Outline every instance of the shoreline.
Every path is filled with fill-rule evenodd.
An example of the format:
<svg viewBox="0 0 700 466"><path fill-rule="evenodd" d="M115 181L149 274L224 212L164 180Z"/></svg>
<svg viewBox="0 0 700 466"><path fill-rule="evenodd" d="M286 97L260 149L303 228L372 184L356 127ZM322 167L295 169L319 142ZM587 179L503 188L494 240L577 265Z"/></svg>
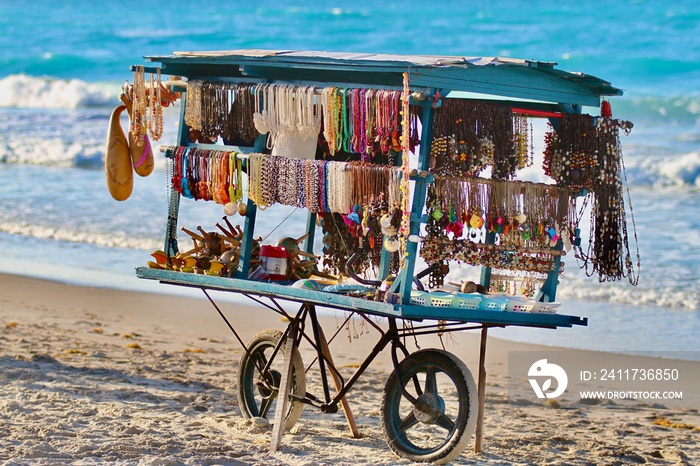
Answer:
<svg viewBox="0 0 700 466"><path fill-rule="evenodd" d="M380 406L384 384L392 368L388 351L383 351L347 396L363 437L353 440L341 412L329 416L307 406L295 432L284 435L279 453L268 453L270 434L240 417L234 388L240 345L206 299L166 293L170 286L157 293L76 286L41 279L0 274L0 307L4 321L0 329L0 377L6 389L0 397L0 414L9 422L0 428L0 463L9 459L11 464L44 464L82 459L86 463L115 460L124 464L201 464L208 461L223 464L284 464L298 466L316 464L412 464L391 454L379 427ZM558 408L534 397L509 391L512 379L509 356L534 352L549 354L565 351L587 360L613 361L619 355L514 342L490 337L486 355L486 393L483 453L474 455L471 445L451 464L636 464L638 458L649 464L692 464L700 458L699 431L655 424L660 417L672 423L700 426L700 395L696 389L677 404L636 400L584 402L569 394L559 399ZM376 341L358 321L341 330L330 348L343 375L351 374ZM223 300L217 302L246 343L256 333L268 327L284 328L282 319L268 310ZM465 362L477 379L479 332L458 332L445 339L447 348ZM673 361L694 387L700 386L700 362ZM320 317L329 339L344 318L326 314ZM660 362L655 358L621 355L640 367ZM441 347L437 337L421 338L420 347ZM300 348L305 364L313 360L310 346ZM318 371L310 370L306 381L318 385Z"/></svg>

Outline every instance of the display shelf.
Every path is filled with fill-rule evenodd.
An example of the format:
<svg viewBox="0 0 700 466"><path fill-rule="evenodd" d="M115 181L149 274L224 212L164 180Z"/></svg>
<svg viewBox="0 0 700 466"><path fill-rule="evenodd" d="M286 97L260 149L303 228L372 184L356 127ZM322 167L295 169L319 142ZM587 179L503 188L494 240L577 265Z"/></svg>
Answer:
<svg viewBox="0 0 700 466"><path fill-rule="evenodd" d="M319 306L349 311L359 311L383 317L394 317L415 320L447 320L459 322L482 323L507 326L512 325L534 327L571 327L575 325L587 325L587 318L557 314L534 314L500 311L478 310L398 304L392 304L325 292L295 288L282 284L241 279L194 274L143 267L138 267L136 271L139 278L155 280L168 284L269 297L296 302L314 304Z"/></svg>

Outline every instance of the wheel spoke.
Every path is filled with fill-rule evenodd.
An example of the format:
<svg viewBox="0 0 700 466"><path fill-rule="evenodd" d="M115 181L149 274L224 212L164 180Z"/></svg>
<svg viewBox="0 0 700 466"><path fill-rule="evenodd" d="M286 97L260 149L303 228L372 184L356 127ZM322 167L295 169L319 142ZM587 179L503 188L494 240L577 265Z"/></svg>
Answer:
<svg viewBox="0 0 700 466"><path fill-rule="evenodd" d="M477 391L474 381L465 365L454 355L444 350L427 349L416 352L406 357L395 369L387 382L382 403L382 429L387 438L387 443L394 452L403 458L419 462L448 462L458 456L467 444L473 432L475 416L471 416L476 409L473 394Z"/></svg>
<svg viewBox="0 0 700 466"><path fill-rule="evenodd" d="M399 426L399 430L402 432L406 432L406 431L414 426L419 422L417 418L415 416L413 412L413 410L411 410L411 411L401 422Z"/></svg>
<svg viewBox="0 0 700 466"><path fill-rule="evenodd" d="M262 373L264 370L268 362L264 352L261 351L259 352L254 353L254 364L258 371L258 372Z"/></svg>
<svg viewBox="0 0 700 466"><path fill-rule="evenodd" d="M267 418L268 413L271 408L272 404L275 399L277 394L274 392L268 397L262 398L259 410L259 417Z"/></svg>
<svg viewBox="0 0 700 466"><path fill-rule="evenodd" d="M425 393L428 393L437 395L438 391L437 389L436 368L432 367L428 367L426 371Z"/></svg>
<svg viewBox="0 0 700 466"><path fill-rule="evenodd" d="M445 414L442 414L438 416L436 420L436 424L443 428L449 432L450 432L454 429L455 425L453 421L446 416Z"/></svg>

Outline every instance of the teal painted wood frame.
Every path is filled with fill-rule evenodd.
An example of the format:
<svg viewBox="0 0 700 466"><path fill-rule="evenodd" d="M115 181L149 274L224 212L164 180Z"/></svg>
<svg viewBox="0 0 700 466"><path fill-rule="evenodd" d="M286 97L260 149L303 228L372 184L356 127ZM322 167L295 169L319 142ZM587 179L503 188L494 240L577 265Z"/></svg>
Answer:
<svg viewBox="0 0 700 466"><path fill-rule="evenodd" d="M249 271L251 257L251 253L253 245L255 226L257 214L257 205L249 198L246 205L246 214L244 226L243 239L241 246L241 253L239 265L235 275L236 278L247 279ZM267 134L259 134L255 141L253 152L260 153L264 151L267 138Z"/></svg>
<svg viewBox="0 0 700 466"><path fill-rule="evenodd" d="M587 318L557 314L538 314L485 310L468 310L453 308L408 305L404 304L391 304L343 295L290 287L281 284L195 274L142 267L138 267L135 272L139 278L156 280L162 283L196 288L240 293L246 295L269 297L275 299L312 304L323 307L363 313L386 317L395 317L413 320L446 320L460 322L484 323L491 325L512 325L549 328L568 327L575 325L587 325Z"/></svg>
<svg viewBox="0 0 700 466"><path fill-rule="evenodd" d="M171 183L169 187L168 213L163 250L168 257L174 257L179 251L177 240L177 226L179 211L180 199L180 195L178 191L173 188ZM179 145L184 146L188 144L188 136L189 128L184 121L185 109L184 103L180 109L178 132L177 136ZM185 96L186 89L182 95Z"/></svg>
<svg viewBox="0 0 700 466"><path fill-rule="evenodd" d="M213 78L227 77L232 78L264 79L269 82L280 81L289 82L361 84L367 86L387 86L402 87L402 72L411 73L411 87L440 88L522 99L532 99L546 102L576 105L597 106L601 96L622 95L622 91L614 87L608 82L592 76L579 73L572 73L555 68L554 64L522 60L503 59L483 65L478 65L468 61L460 61L458 57L443 57L454 59L443 62L428 64L425 57L389 55L381 59L365 59L348 54L313 52L291 54L286 51L275 51L259 56L240 51L231 53L158 56L145 57L149 61L162 63L163 73L188 77Z"/></svg>
<svg viewBox="0 0 700 466"><path fill-rule="evenodd" d="M433 125L436 107L440 104L439 99L440 91L433 91L426 100L422 107L422 125L421 142L418 157L418 173L425 172L429 169L430 151L432 140ZM394 292L400 292L402 303L409 303L415 269L418 248L418 244L407 240L405 262L397 281L399 286ZM425 206L428 180L423 176L416 176L414 183L414 191L410 215L410 228L409 235L419 235Z"/></svg>

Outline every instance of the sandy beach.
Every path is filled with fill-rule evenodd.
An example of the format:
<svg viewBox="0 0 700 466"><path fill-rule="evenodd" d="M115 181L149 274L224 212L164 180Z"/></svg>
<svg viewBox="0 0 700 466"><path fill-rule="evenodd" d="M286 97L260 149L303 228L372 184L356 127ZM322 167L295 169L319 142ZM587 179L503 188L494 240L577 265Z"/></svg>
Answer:
<svg viewBox="0 0 700 466"><path fill-rule="evenodd" d="M154 465L199 464L257 465L300 465L411 464L395 456L387 446L380 427L380 405L385 381L392 370L387 351L373 363L347 397L362 435L353 439L342 413L324 414L307 406L295 428L284 435L280 451L269 453L270 429L249 422L239 414L235 386L241 347L208 302L203 299L168 295L169 287L162 285L162 294L80 287L10 275L0 275L0 417L0 464L135 464ZM683 465L700 463L700 416L697 390L672 403L637 400L584 402L576 397L563 397L556 403L535 399L514 399L508 395L508 352L548 349L490 338L486 361L487 379L483 452L473 454L473 442L452 464L515 464L519 465L626 464ZM374 336L359 324L341 330L331 347L336 364L350 374L375 342ZM284 322L270 310L228 302L219 303L245 342L262 329L284 327ZM478 332L453 334L445 346L463 360L477 378ZM699 362L677 361L677 368L698 387ZM345 316L323 316L325 333L332 335ZM306 376L311 391L318 383L319 375L314 367ZM635 356L637 365L652 367L655 361ZM440 346L439 340L419 340L420 347ZM311 363L310 348L300 348L305 364Z"/></svg>

